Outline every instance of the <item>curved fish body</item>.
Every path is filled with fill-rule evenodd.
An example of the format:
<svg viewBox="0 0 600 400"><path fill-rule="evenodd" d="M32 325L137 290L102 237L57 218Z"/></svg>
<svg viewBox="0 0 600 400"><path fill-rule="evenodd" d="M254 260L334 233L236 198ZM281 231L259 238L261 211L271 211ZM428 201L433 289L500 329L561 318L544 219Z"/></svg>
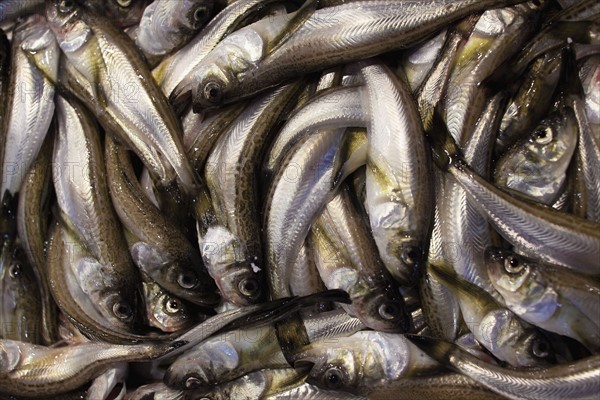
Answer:
<svg viewBox="0 0 600 400"><path fill-rule="evenodd" d="M470 354L456 345L447 342L437 341L423 337L411 336L411 340L437 361L467 376L501 395L513 400L533 400L544 399L555 400L564 399L591 400L596 398L600 388L600 356L596 355L572 362L539 369L523 370L504 368L487 363Z"/></svg>
<svg viewBox="0 0 600 400"><path fill-rule="evenodd" d="M550 52L534 61L507 107L498 131L494 152L496 156L501 156L521 137L535 128L541 120L543 115L549 110L553 96L549 95L554 92L558 84L562 62L560 53Z"/></svg>
<svg viewBox="0 0 600 400"><path fill-rule="evenodd" d="M320 276L314 260L314 251L312 243L307 238L301 248L291 270L290 281L290 290L293 295L304 295L319 292L325 289L325 285Z"/></svg>
<svg viewBox="0 0 600 400"><path fill-rule="evenodd" d="M139 274L135 269L128 250L123 232L112 205L107 184L99 133L95 123L80 104L70 103L61 97L56 97L58 129L53 158L53 178L58 204L64 221L94 258L86 258L75 268L83 290L98 297L98 305L103 315L119 326L132 328L141 303L140 282ZM95 281L100 274L103 278L101 290Z"/></svg>
<svg viewBox="0 0 600 400"><path fill-rule="evenodd" d="M181 128L173 111L153 79L145 63L129 38L109 21L82 6L72 3L65 7L57 0L47 3L46 15L65 58L66 67L61 70L60 82L92 110L105 129L112 134L116 135L136 153L148 168L154 177L167 186L175 180L187 190L192 191L196 183L196 179L181 143Z"/></svg>
<svg viewBox="0 0 600 400"><path fill-rule="evenodd" d="M37 280L22 248L11 240L4 242L0 254L0 296L2 300L0 310L0 336L4 339L16 340L36 344L40 344L42 337L42 305Z"/></svg>
<svg viewBox="0 0 600 400"><path fill-rule="evenodd" d="M138 182L126 149L108 136L105 139L105 159L108 183L113 204L120 221L135 238L129 249L134 263L145 273L165 289L177 296L196 304L214 306L219 300L215 285L206 270L198 251L175 225L148 200Z"/></svg>
<svg viewBox="0 0 600 400"><path fill-rule="evenodd" d="M460 185L449 177L444 177L445 184L440 212L441 236L444 263L439 265L450 265L459 277L483 289L497 300L502 300L495 292L485 269L485 249L491 245L491 228L486 218L480 214L474 202ZM488 176L491 162L491 154L495 136L500 120L503 101L503 95L499 94L488 100L474 130L468 137L464 147L465 159L472 167L476 171L483 176Z"/></svg>
<svg viewBox="0 0 600 400"><path fill-rule="evenodd" d="M542 204L551 205L558 199L565 187L567 176L567 172L576 149L578 140L578 128L575 113L569 108L565 107L561 104L551 113L529 134L519 141L497 161L494 182L498 187L517 191Z"/></svg>
<svg viewBox="0 0 600 400"><path fill-rule="evenodd" d="M590 57L583 61L579 71L580 78L583 86L585 102L585 107L591 130L596 142L600 142L600 59L600 55L596 55Z"/></svg>
<svg viewBox="0 0 600 400"><path fill-rule="evenodd" d="M445 101L445 117L450 134L461 147L465 145L478 120L486 104L486 89L478 85L504 61L518 50L536 26L535 21L536 12L540 6L538 1L512 7L488 10L483 13L477 22L468 40L464 45L459 55L453 72L451 76Z"/></svg>
<svg viewBox="0 0 600 400"><path fill-rule="evenodd" d="M405 48L424 40L451 22L475 12L512 3L508 1L489 0L485 1L462 0L449 3L435 0L429 1L410 1L399 3L395 1L383 0L379 1L356 1L315 10L285 41L275 44L258 38L252 27L239 30L235 35L253 37L258 40L247 41L241 54L247 53L243 59L235 58L236 62L229 62L223 59L215 65L213 55L226 53L224 41L215 48L212 55L207 57L194 71L191 81L194 109L210 108L251 95L295 76L336 65L371 57L396 49ZM207 89L218 88L218 93Z"/></svg>
<svg viewBox="0 0 600 400"><path fill-rule="evenodd" d="M498 305L491 295L480 288L460 278L443 268L432 267L431 271L434 276L453 291L459 301L464 321L477 341L499 359L515 367L527 367L543 365L545 363L544 356L536 354L534 348L542 347L547 344L540 334L524 325L511 311Z"/></svg>
<svg viewBox="0 0 600 400"><path fill-rule="evenodd" d="M167 344L118 345L100 342L90 342L62 347L48 347L9 340L0 340L0 353L3 360L10 360L0 368L0 390L5 393L24 396L42 398L75 390L93 378L102 374L109 368L122 362L147 361L160 357L167 353L172 348Z"/></svg>
<svg viewBox="0 0 600 400"><path fill-rule="evenodd" d="M49 346L58 340L57 330L57 308L49 290L46 260L46 240L48 236L48 218L52 179L52 170L51 166L53 149L52 141L55 137L55 123L51 128L36 160L24 180L20 190L17 211L17 230L20 242L28 261L32 268L41 297L41 327L42 343Z"/></svg>
<svg viewBox="0 0 600 400"><path fill-rule="evenodd" d="M6 102L6 115L3 122L4 140L2 147L2 180L0 186L0 196L4 196L7 191L13 195L18 192L27 173L36 159L45 137L49 129L54 111L54 86L51 82L35 65L28 57L29 52L47 54L50 73L56 75L58 66L58 46L44 18L38 15L33 15L20 22L15 29L12 45L12 59L10 79Z"/></svg>
<svg viewBox="0 0 600 400"><path fill-rule="evenodd" d="M352 304L343 306L349 314L358 317L367 328L389 332L407 332L410 328L410 318L405 308L404 302L393 279L386 270L378 254L376 245L368 235L368 227L360 214L355 208L347 186L343 186L335 197L327 205L311 228L310 238L314 249L316 266L327 289L342 289L347 292L352 300Z"/></svg>
<svg viewBox="0 0 600 400"><path fill-rule="evenodd" d="M138 27L130 34L138 47L144 54L149 61L157 60L181 47L201 29L211 17L215 0L185 0L181 1L155 0L145 8Z"/></svg>
<svg viewBox="0 0 600 400"><path fill-rule="evenodd" d="M203 30L196 35L188 44L175 53L167 57L153 70L152 74L166 96L170 98L174 98L181 94L182 88L187 88L187 92L191 90L189 79L191 74L216 45L237 28L240 23L254 11L263 6L269 4L273 0L238 0L230 4L212 19ZM178 91L174 92L177 87Z"/></svg>
<svg viewBox="0 0 600 400"><path fill-rule="evenodd" d="M334 341L327 341L311 343L300 350L294 357L294 362L296 366L312 365L307 382L327 390L341 390L356 394L364 394L379 387L384 387L392 381L396 381L414 375L431 372L440 369L439 364L424 353L401 334L386 333L373 331L361 331L347 337L338 338Z"/></svg>
<svg viewBox="0 0 600 400"><path fill-rule="evenodd" d="M400 80L383 64L372 61L359 63L362 77L365 81L363 100L371 118L368 129L367 167L366 174L366 207L373 235L383 262L390 274L402 285L414 285L420 268L425 257L432 216L430 205L433 199L433 183L430 177L431 173L430 157L420 117L408 87Z"/></svg>
<svg viewBox="0 0 600 400"><path fill-rule="evenodd" d="M600 346L600 286L597 281L563 268L535 261L508 251L496 250L489 250L487 254L487 268L494 286L505 299L507 307L524 320L546 330L574 338L593 351L597 351Z"/></svg>
<svg viewBox="0 0 600 400"><path fill-rule="evenodd" d="M277 167L293 145L305 135L320 129L336 129L350 127L366 127L369 117L363 107L359 88L352 86L348 87L337 87L321 91L288 118L284 127L280 130L269 151L263 166L263 178L268 182L274 174Z"/></svg>
<svg viewBox="0 0 600 400"><path fill-rule="evenodd" d="M260 236L260 211L257 174L263 156L265 144L269 139L274 126L289 107L300 87L300 83L292 83L259 97L248 106L231 125L216 145L207 162L205 176L217 219L217 225L206 227L206 234L199 236L199 243L205 265L227 300L241 306L257 302L265 295L264 280L261 271L264 266Z"/></svg>

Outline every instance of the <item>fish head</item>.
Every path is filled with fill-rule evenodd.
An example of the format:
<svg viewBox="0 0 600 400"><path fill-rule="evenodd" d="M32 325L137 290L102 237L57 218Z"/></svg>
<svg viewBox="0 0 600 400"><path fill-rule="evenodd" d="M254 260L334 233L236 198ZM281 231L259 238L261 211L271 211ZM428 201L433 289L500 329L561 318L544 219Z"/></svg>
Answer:
<svg viewBox="0 0 600 400"><path fill-rule="evenodd" d="M146 314L149 324L165 332L174 332L185 328L191 324L194 320L186 303L165 291L154 282L143 282L143 289L146 306Z"/></svg>
<svg viewBox="0 0 600 400"><path fill-rule="evenodd" d="M375 330L385 332L409 332L411 324L411 319L410 315L407 311L402 297L398 291L391 287L384 287L384 288L368 292L355 298L351 294L353 301L351 306L351 311L368 327Z"/></svg>
<svg viewBox="0 0 600 400"><path fill-rule="evenodd" d="M525 367L533 367L548 366L555 363L555 353L550 342L536 330L532 328L527 330L525 334L520 339L515 346L518 365Z"/></svg>
<svg viewBox="0 0 600 400"><path fill-rule="evenodd" d="M214 306L219 303L220 297L216 290L215 284L212 278L203 269L199 268L194 264L181 261L173 261L166 266L166 280L172 288L174 294L197 305L206 306Z"/></svg>
<svg viewBox="0 0 600 400"><path fill-rule="evenodd" d="M531 268L527 259L511 251L495 248L490 248L486 250L485 257L488 274L493 285L503 296L510 296L520 292L527 283Z"/></svg>
<svg viewBox="0 0 600 400"><path fill-rule="evenodd" d="M67 56L71 53L76 52L89 43L93 35L91 28L81 18L83 10L79 4L73 0L54 0L46 3L46 18L51 29L54 33L60 47Z"/></svg>
<svg viewBox="0 0 600 400"><path fill-rule="evenodd" d="M211 16L214 8L214 1L210 0L183 0L181 6L179 15L177 17L180 26L184 27L193 32L198 30L207 23Z"/></svg>
<svg viewBox="0 0 600 400"><path fill-rule="evenodd" d="M306 382L313 384L321 388L331 390L348 390L358 384L359 375L360 355L357 360L354 348L344 346L345 340L332 339L325 341L329 343L315 343L307 346L294 356L294 364L295 368L302 367L311 367ZM331 343L331 340L336 340L338 343Z"/></svg>
<svg viewBox="0 0 600 400"><path fill-rule="evenodd" d="M85 5L97 13L104 15L111 20L112 23L121 28L129 27L139 23L140 20L149 1L150 0L86 0Z"/></svg>
<svg viewBox="0 0 600 400"><path fill-rule="evenodd" d="M237 80L236 76L232 69L228 66L224 60L215 59L215 62L209 63L203 63L202 67L194 74L194 84L191 88L193 101L192 105L194 112L199 112L203 109L218 107L222 104L223 100L228 94L228 90ZM174 91L175 96L181 90L179 85ZM186 84L185 79L181 84Z"/></svg>
<svg viewBox="0 0 600 400"><path fill-rule="evenodd" d="M388 268L388 270L397 281L406 286L414 286L418 281L420 273L425 257L425 244L422 242L413 238L404 237L395 237L391 238L388 244L388 254L395 258L395 263L388 262L386 265L399 265L397 269Z"/></svg>
<svg viewBox="0 0 600 400"><path fill-rule="evenodd" d="M122 327L127 331L135 331L139 329L143 326L143 320L141 311L142 307L142 302L141 293L136 289L131 290L137 286L134 284L127 284L118 290L111 290L102 297L100 306L102 313L106 316L110 323L118 327Z"/></svg>

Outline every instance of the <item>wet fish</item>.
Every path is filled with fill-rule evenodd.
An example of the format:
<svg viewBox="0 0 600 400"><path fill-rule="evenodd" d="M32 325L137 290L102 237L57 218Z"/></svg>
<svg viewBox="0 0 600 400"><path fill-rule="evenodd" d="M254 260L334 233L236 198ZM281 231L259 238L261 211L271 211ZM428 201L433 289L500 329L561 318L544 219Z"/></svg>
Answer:
<svg viewBox="0 0 600 400"><path fill-rule="evenodd" d="M106 1L102 0L84 0L84 4L95 12L105 15L117 26L123 28L131 26L139 23L146 6L150 0L110 0Z"/></svg>
<svg viewBox="0 0 600 400"><path fill-rule="evenodd" d="M10 80L6 101L6 113L3 129L5 137L0 156L2 160L2 181L0 185L0 196L4 196L8 193L14 195L19 191L25 176L36 159L50 125L54 111L55 105L53 100L55 89L51 81L28 59L27 52L40 52L48 55L50 72L55 74L58 67L58 45L44 18L38 15L32 15L20 22L15 28L11 54L12 58Z"/></svg>
<svg viewBox="0 0 600 400"><path fill-rule="evenodd" d="M546 330L574 338L594 352L600 347L600 285L595 281L569 270L523 257L509 251L490 249L487 253L487 268L495 288L501 293L510 309L526 321Z"/></svg>
<svg viewBox="0 0 600 400"><path fill-rule="evenodd" d="M463 0L449 3L436 1L400 3L404 6L398 8L398 2L384 0L377 1L354 2L322 8L309 15L301 26L291 34L284 35L282 43L268 42L269 38L250 27L240 30L234 34L237 39L230 36L213 50L194 71L191 84L180 91L192 90L194 108L198 111L203 108L214 107L257 93L294 76L348 62L375 56L384 52L407 47L417 43L449 23L477 11L513 3L509 1L483 1ZM247 41L243 47L233 46L231 54L226 48L237 40ZM230 53L236 62L228 62L227 58L214 60ZM413 14L420 17L412 19ZM285 25L278 29L287 29Z"/></svg>
<svg viewBox="0 0 600 400"><path fill-rule="evenodd" d="M44 0L4 0L0 2L0 22L7 21L15 20L20 17L27 14L33 13L37 13L42 14L44 9Z"/></svg>
<svg viewBox="0 0 600 400"><path fill-rule="evenodd" d="M432 357L442 363L482 384L493 391L511 399L527 400L540 399L562 399L566 397L574 399L594 399L600 389L600 357L596 355L573 362L539 369L519 370L504 368L486 363L456 346L447 342L438 341L423 337L411 336L410 340Z"/></svg>
<svg viewBox="0 0 600 400"><path fill-rule="evenodd" d="M129 35L135 40L136 44L144 54L151 64L155 64L154 60L158 60L162 57L175 51L182 46L211 19L215 0L186 0L182 1L156 0L146 7L139 24Z"/></svg>

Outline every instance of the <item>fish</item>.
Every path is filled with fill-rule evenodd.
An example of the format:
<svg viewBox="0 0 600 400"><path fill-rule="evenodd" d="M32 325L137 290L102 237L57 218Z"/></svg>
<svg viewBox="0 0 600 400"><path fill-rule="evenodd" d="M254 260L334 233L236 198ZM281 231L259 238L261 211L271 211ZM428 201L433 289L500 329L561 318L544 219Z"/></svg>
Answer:
<svg viewBox="0 0 600 400"><path fill-rule="evenodd" d="M580 360L539 369L516 370L493 365L480 360L454 344L421 336L410 336L410 340L433 358L456 371L467 376L501 395L514 400L553 399L562 399L566 397L574 399L591 399L595 398L600 387L600 356L596 355L587 357Z"/></svg>
<svg viewBox="0 0 600 400"><path fill-rule="evenodd" d="M100 0L84 0L84 5L95 12L104 15L108 18L117 26L123 28L129 27L139 23L147 4L149 3L149 0L110 0L106 1Z"/></svg>
<svg viewBox="0 0 600 400"><path fill-rule="evenodd" d="M89 252L92 258L83 258L76 268L82 290L90 295L99 296L97 306L102 315L124 330L132 330L139 319L141 301L141 279L133 263L126 244L125 238L112 204L107 183L99 132L95 122L81 104L74 101L70 102L61 97L56 97L58 133L53 156L52 175L61 217L65 225ZM101 287L95 282L100 274L103 278Z"/></svg>
<svg viewBox="0 0 600 400"><path fill-rule="evenodd" d="M264 266L261 237L257 233L260 229L260 214L259 194L257 190L257 174L264 149L264 145L270 138L269 133L293 100L300 87L300 81L279 88L258 98L249 104L230 126L227 131L216 144L207 162L205 169L205 177L215 211L217 223L202 227L198 232L198 239L204 262L220 290L228 301L241 306L260 301L261 295L265 294Z"/></svg>
<svg viewBox="0 0 600 400"><path fill-rule="evenodd" d="M187 0L175 2L166 0L155 0L146 7L139 23L133 32L127 32L134 40L139 49L143 52L150 64L156 64L151 60L159 60L163 57L179 49L190 39L211 19L215 4L215 0Z"/></svg>
<svg viewBox="0 0 600 400"><path fill-rule="evenodd" d="M18 18L28 14L36 13L43 13L44 7L44 0L3 0L0 4L0 22L16 20Z"/></svg>
<svg viewBox="0 0 600 400"><path fill-rule="evenodd" d="M426 253L428 237L432 220L432 211L429 205L433 198L433 186L430 176L430 156L420 118L408 87L384 65L376 61L372 60L359 63L360 73L365 81L363 100L371 117L367 131L366 207L372 232L383 263L390 274L403 286L415 286Z"/></svg>
<svg viewBox="0 0 600 400"><path fill-rule="evenodd" d="M96 377L88 389L86 394L88 398L107 399L113 399L118 400L124 396L127 391L126 381L129 371L128 363L120 363L107 370L102 374Z"/></svg>
<svg viewBox="0 0 600 400"><path fill-rule="evenodd" d="M596 275L600 272L597 257L600 250L600 232L597 224L510 194L499 189L473 171L464 160L451 136L448 134L441 116L437 114L433 129L428 132L432 145L433 158L437 166L456 180L475 201L480 212L503 237L522 251L524 255L533 257L579 271L591 275Z"/></svg>
<svg viewBox="0 0 600 400"><path fill-rule="evenodd" d="M0 251L0 289L2 300L0 311L0 338L35 344L41 343L42 329L41 317L42 313L41 295L37 285L36 278L22 248L13 239L4 242Z"/></svg>
<svg viewBox="0 0 600 400"><path fill-rule="evenodd" d="M41 332L42 344L49 345L55 343L58 339L57 327L58 323L57 314L58 310L49 288L45 253L49 222L47 217L49 212L52 190L51 166L53 149L52 142L55 138L56 122L50 128L44 143L36 160L24 180L20 189L17 210L17 231L20 244L30 265L40 292L41 310Z"/></svg>
<svg viewBox="0 0 600 400"><path fill-rule="evenodd" d="M573 338L581 342L592 351L596 351L600 345L599 327L600 323L600 286L597 282L570 270L524 257L510 251L491 248L486 253L487 269L494 286L504 298L507 306L522 319L543 329Z"/></svg>
<svg viewBox="0 0 600 400"><path fill-rule="evenodd" d="M136 177L126 148L115 141L109 134L105 138L104 160L106 167L107 179L113 206L120 220L133 237L129 249L133 261L137 267L162 287L175 295L192 303L200 305L215 306L221 298L216 292L216 286L206 270L199 252L175 224L147 199Z"/></svg>
<svg viewBox="0 0 600 400"><path fill-rule="evenodd" d="M378 388L382 388L391 383L414 375L431 373L440 369L440 365L424 353L401 334L372 331L361 331L347 337L339 338L334 342L326 341L313 343L301 349L294 357L294 367L310 366L307 382L327 390L342 390L354 394L363 395Z"/></svg>
<svg viewBox="0 0 600 400"><path fill-rule="evenodd" d="M349 314L358 317L365 326L375 330L387 332L405 332L410 330L411 322L402 297L392 277L388 273L378 255L376 245L368 233L368 227L355 207L348 187L344 184L329 202L311 228L310 240L313 245L316 265L323 282L328 289L342 289L349 293L352 304L344 307Z"/></svg>
<svg viewBox="0 0 600 400"><path fill-rule="evenodd" d="M393 1L383 0L345 3L319 9L308 15L301 15L297 18L302 21L294 32L279 36L275 43L269 42L269 36L263 36L251 26L240 30L234 34L241 39L229 37L213 49L194 70L191 85L194 110L198 111L205 108L216 107L257 93L295 76L336 65L373 57L385 52L408 47L420 42L429 35L435 33L449 23L475 12L490 8L515 3L511 1L483 1L463 0L450 3L433 1L403 3L403 8ZM235 54L236 63L228 62L224 59L214 60L228 54ZM242 49L231 44L237 40L247 41ZM233 52L229 53L227 46L231 46ZM189 90L189 84L180 91ZM409 14L420 16L413 19ZM285 25L278 29L286 29Z"/></svg>
<svg viewBox="0 0 600 400"><path fill-rule="evenodd" d="M130 345L119 345L102 342L91 342L61 347L49 347L10 340L0 340L0 354L7 362L3 363L0 373L0 390L5 393L16 395L43 398L77 389L91 379L103 373L107 368L123 362L141 361L155 359L168 353L173 347L168 343L158 343Z"/></svg>
<svg viewBox="0 0 600 400"><path fill-rule="evenodd" d="M59 83L67 92L73 94L92 111L106 131L116 136L138 155L153 176L167 188L174 180L186 191L193 193L197 181L181 142L181 128L173 111L153 79L147 66L129 38L105 18L73 2L66 5L57 0L47 3L46 16L64 56Z"/></svg>
<svg viewBox="0 0 600 400"><path fill-rule="evenodd" d="M58 46L54 37L43 17L38 15L31 15L19 23L15 28L11 54L10 80L6 100L6 114L3 119L3 129L4 135L2 150L2 181L0 185L0 196L4 196L8 193L13 196L18 193L25 176L36 159L50 126L55 107L54 98L55 88L53 84L30 60L27 55L28 50L47 54L49 69L55 74L58 67Z"/></svg>
<svg viewBox="0 0 600 400"><path fill-rule="evenodd" d="M432 266L431 273L452 291L456 296L459 302L463 318L465 323L477 341L497 358L514 367L533 367L548 364L552 356L548 342L538 332L521 322L513 312L498 304L490 294L473 284L463 280L450 272L446 269ZM537 353L533 350L538 347L548 349L543 353Z"/></svg>
<svg viewBox="0 0 600 400"><path fill-rule="evenodd" d="M440 57L445 45L449 38L449 33L448 29L444 29L432 38L408 51L403 62L402 71L403 69L403 76L406 76L409 87L414 94L422 84L426 77L430 75L436 60Z"/></svg>

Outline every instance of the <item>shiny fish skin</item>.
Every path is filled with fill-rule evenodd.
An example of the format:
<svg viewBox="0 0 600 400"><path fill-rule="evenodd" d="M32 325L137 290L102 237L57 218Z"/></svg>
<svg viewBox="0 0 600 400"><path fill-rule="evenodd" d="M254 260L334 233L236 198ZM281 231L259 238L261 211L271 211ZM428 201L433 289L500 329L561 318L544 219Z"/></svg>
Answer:
<svg viewBox="0 0 600 400"><path fill-rule="evenodd" d="M59 206L64 221L88 250L94 258L78 265L79 277L82 283L100 271L104 277L103 288L97 293L103 300L99 308L104 316L123 329L132 329L137 319L141 297L140 279L130 257L122 230L112 205L108 189L99 134L94 121L84 108L78 103L71 103L58 96L56 100L58 115L58 133L53 156L53 178ZM69 165L76 165L77 168L68 169ZM89 288L81 288L85 290L97 290Z"/></svg>
<svg viewBox="0 0 600 400"><path fill-rule="evenodd" d="M217 106L258 92L295 75L348 62L375 56L384 52L409 46L416 43L455 20L477 11L515 2L492 0L485 1L461 0L450 3L433 0L424 2L418 1L405 2L399 13L395 1L384 0L378 1L353 2L325 8L315 11L308 19L280 48L259 62L243 63L236 65L225 65L226 70L222 70L218 67L205 69L199 68L194 73L192 90L195 109ZM219 94L215 96L206 88L218 88ZM258 42L259 49L267 44ZM413 18L416 14L421 18Z"/></svg>
<svg viewBox="0 0 600 400"><path fill-rule="evenodd" d="M359 63L361 74L365 81L363 98L371 116L368 133L366 189L366 206L374 238L385 266L392 276L403 285L414 285L425 254L432 216L429 204L434 193L430 176L430 165L429 154L422 131L421 121L407 86L395 77L389 69L380 63L372 61Z"/></svg>
<svg viewBox="0 0 600 400"><path fill-rule="evenodd" d="M83 7L73 4L62 10L59 0L47 3L46 16L64 54L71 66L60 73L67 74L67 87L94 112L107 131L118 136L132 148L154 175L166 185L176 179L188 192L193 190L196 180L182 145L179 123L164 97L160 92L142 58L126 35L116 29L110 22Z"/></svg>
<svg viewBox="0 0 600 400"><path fill-rule="evenodd" d="M568 398L582 400L591 400L597 398L597 394L600 389L600 356L596 355L577 361L541 369L527 370L518 370L503 368L486 363L469 354L455 345L445 342L440 342L421 337L411 337L411 340L432 357L498 393L510 399L517 400L536 400L541 399L556 400Z"/></svg>
<svg viewBox="0 0 600 400"><path fill-rule="evenodd" d="M171 53L183 45L210 19L214 6L214 0L185 0L181 1L155 0L145 8L139 25L131 35L136 44L145 55L148 60L156 59Z"/></svg>
<svg viewBox="0 0 600 400"><path fill-rule="evenodd" d="M13 195L17 193L27 172L35 160L49 128L54 110L54 86L29 60L26 53L30 51L48 52L50 60L50 72L55 74L58 66L58 45L42 16L33 15L20 22L15 29L14 37L12 45L12 62L9 89L7 96L7 113L5 117L3 130L5 135L2 158L2 182L0 186L0 196L4 196L6 191Z"/></svg>
<svg viewBox="0 0 600 400"><path fill-rule="evenodd" d="M43 13L45 0L4 0L0 2L0 22L12 20L16 19L21 16L32 13Z"/></svg>

